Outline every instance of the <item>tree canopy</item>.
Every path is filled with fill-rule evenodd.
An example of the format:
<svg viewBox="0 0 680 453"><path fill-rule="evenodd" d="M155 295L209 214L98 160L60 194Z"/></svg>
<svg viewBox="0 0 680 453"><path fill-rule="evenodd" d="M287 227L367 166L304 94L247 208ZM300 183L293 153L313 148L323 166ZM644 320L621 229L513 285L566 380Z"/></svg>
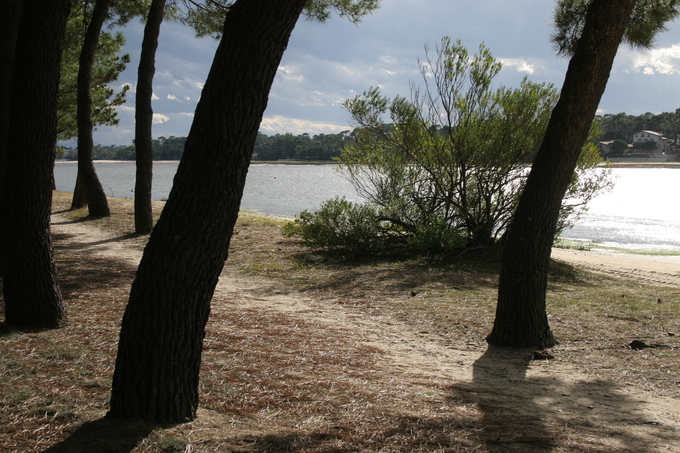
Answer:
<svg viewBox="0 0 680 453"><path fill-rule="evenodd" d="M112 126L118 124L116 107L125 103L129 85L124 85L118 89L111 87L130 60L129 54L118 55L126 41L122 33L118 32L114 33L104 32L100 35L92 73L92 80L93 122L95 126L100 125ZM72 8L67 27L64 50L62 60L58 107L58 140L65 141L72 139L77 135L76 101L77 95L77 78L79 66L79 60L85 33L89 21L87 17L89 13L80 3L75 3Z"/></svg>
<svg viewBox="0 0 680 453"><path fill-rule="evenodd" d="M638 0L635 6L624 31L623 42L635 48L646 49L652 47L655 39L659 32L667 31L666 23L675 19L679 15L680 0ZM573 56L576 46L582 34L588 8L593 0L559 0L554 11L553 33L551 39L556 52L563 56Z"/></svg>
<svg viewBox="0 0 680 453"><path fill-rule="evenodd" d="M169 5L172 17L192 27L195 31L197 37L211 36L216 39L221 38L224 19L226 14L235 2L234 0L205 0L201 1L191 0L176 0ZM378 9L381 0L308 0L303 13L307 19L324 22L330 18L333 13L354 23L360 22L362 17Z"/></svg>

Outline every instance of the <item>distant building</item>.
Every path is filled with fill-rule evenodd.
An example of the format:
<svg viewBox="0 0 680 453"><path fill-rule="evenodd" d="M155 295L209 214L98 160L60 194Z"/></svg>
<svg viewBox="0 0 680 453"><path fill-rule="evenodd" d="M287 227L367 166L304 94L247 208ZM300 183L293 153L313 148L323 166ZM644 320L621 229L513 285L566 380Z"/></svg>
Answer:
<svg viewBox="0 0 680 453"><path fill-rule="evenodd" d="M660 132L645 130L633 134L633 141L630 145L626 155L610 156L606 158L612 162L623 161L639 161L658 162L675 160L676 155L668 154L672 149L673 141L665 137ZM600 146L606 157L605 150L611 151L611 146L613 142L600 142ZM675 140L680 140L680 134Z"/></svg>
<svg viewBox="0 0 680 453"><path fill-rule="evenodd" d="M611 152L611 145L613 144L614 140L610 140L608 141L599 141L598 144L600 149L600 153L603 155L607 154Z"/></svg>
<svg viewBox="0 0 680 453"><path fill-rule="evenodd" d="M644 130L633 135L633 141L632 145L636 152L640 152L652 155L664 154L668 150L670 149L671 141L660 133L654 131ZM650 141L655 143L655 148L650 148L647 142L651 142Z"/></svg>

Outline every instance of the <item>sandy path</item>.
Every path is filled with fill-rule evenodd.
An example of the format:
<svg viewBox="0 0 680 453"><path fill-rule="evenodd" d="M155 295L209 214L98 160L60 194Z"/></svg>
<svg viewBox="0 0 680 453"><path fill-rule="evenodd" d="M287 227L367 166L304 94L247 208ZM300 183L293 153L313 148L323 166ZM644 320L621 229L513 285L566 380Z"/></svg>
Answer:
<svg viewBox="0 0 680 453"><path fill-rule="evenodd" d="M640 281L641 283L680 287L680 256L659 256L637 255L603 251L582 251L554 248L552 252L552 258L561 261L577 265L591 271L604 273Z"/></svg>
<svg viewBox="0 0 680 453"><path fill-rule="evenodd" d="M448 404L469 405L472 417L482 417L492 424L511 425L519 419L532 421L532 435L503 447L503 439L498 440L498 451L552 451L558 429L563 439L579 437L579 442L598 446L597 451L680 451L680 399L660 398L634 387L594 378L559 360L531 361L531 352L487 347L483 341L467 342L421 332L385 314L372 315L326 301L313 299L264 278L223 274L216 290L216 298L227 296L238 307L275 311L283 315L304 320L306 325L318 326L318 335L323 336L330 328L352 331L353 341L383 350L380 366L393 379L401 383L397 390L405 401L429 399L435 410L445 411ZM553 257L599 271L635 277L643 281L680 286L680 262L672 262L558 250ZM104 233L83 223L71 223L56 214L53 218L53 233L77 252L114 256L137 264L142 252L129 247L125 240L113 240Z"/></svg>

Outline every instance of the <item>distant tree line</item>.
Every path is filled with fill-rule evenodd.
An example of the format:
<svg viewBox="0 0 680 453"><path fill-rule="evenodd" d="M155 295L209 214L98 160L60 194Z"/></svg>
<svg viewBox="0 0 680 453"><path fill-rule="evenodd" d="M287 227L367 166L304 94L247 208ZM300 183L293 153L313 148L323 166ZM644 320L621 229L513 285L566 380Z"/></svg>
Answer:
<svg viewBox="0 0 680 453"><path fill-rule="evenodd" d="M344 131L337 134L320 134L311 136L307 132L296 136L290 133L269 136L262 133L258 133L253 156L253 160L266 161L275 161L285 159L320 161L328 161L340 156L343 148L347 142L355 140L355 132ZM187 137L162 137L152 140L153 160L177 160L181 159ZM135 144L127 145L95 145L93 151L94 160L135 160ZM77 160L77 150L72 148L64 148L60 157L66 160Z"/></svg>
<svg viewBox="0 0 680 453"><path fill-rule="evenodd" d="M259 132L254 151L253 159L269 161L284 159L307 160L330 160L339 157L346 142L354 140L354 134L349 131L344 131L337 134L320 134L311 136L307 133L295 136L290 133L268 136Z"/></svg>
<svg viewBox="0 0 680 453"><path fill-rule="evenodd" d="M622 140L627 143L631 143L634 134L643 130L649 130L661 133L666 137L673 141L680 132L680 107L673 112L664 112L657 114L648 112L637 116L624 113L611 114L607 114L599 116L601 122L600 127L602 131L600 140L604 141L615 140Z"/></svg>
<svg viewBox="0 0 680 453"><path fill-rule="evenodd" d="M345 145L356 140L356 131L347 130L336 134L325 134L311 135L307 133L296 135L290 133L271 135L258 133L253 156L253 161L273 161L289 159L294 160L329 161L340 156ZM648 112L637 116L624 113L599 115L601 131L600 140L620 140L626 144L632 142L632 135L642 130L650 130L662 133L672 141L680 132L680 107L674 112L664 112L657 114ZM182 156L186 137L162 137L152 140L153 160L179 160ZM128 145L94 145L93 156L95 160L135 160L135 143ZM77 160L77 150L66 148L60 157L67 160Z"/></svg>
<svg viewBox="0 0 680 453"><path fill-rule="evenodd" d="M153 151L153 160L179 160L182 156L186 139L186 137L177 137L171 136L167 138L162 136L152 141ZM122 160L135 161L135 143L129 145L110 145L106 146L100 145L95 145L93 151L93 158L96 160ZM65 148L60 158L67 160L77 160L77 149L71 148Z"/></svg>

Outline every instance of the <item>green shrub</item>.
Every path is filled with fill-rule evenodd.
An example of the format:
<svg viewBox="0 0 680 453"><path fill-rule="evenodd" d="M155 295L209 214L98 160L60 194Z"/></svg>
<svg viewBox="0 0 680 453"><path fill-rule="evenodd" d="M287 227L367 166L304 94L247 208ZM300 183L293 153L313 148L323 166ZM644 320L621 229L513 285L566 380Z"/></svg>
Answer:
<svg viewBox="0 0 680 453"><path fill-rule="evenodd" d="M299 236L306 245L318 248L331 249L341 249L356 253L368 253L378 255L392 254L397 251L406 249L418 253L433 254L464 247L467 241L456 230L451 228L444 222L433 220L415 225L389 220L393 217L377 209L376 205L353 203L343 198L335 198L325 201L317 212L304 211L293 221L286 223L282 228L282 232L286 237Z"/></svg>
<svg viewBox="0 0 680 453"><path fill-rule="evenodd" d="M382 229L375 208L369 205L353 203L343 198L337 197L324 202L319 210L315 212L303 211L294 221L286 223L281 229L285 236L299 236L306 245L322 248L335 249L345 249L358 252L369 252L379 249L384 243L387 238L382 235Z"/></svg>

